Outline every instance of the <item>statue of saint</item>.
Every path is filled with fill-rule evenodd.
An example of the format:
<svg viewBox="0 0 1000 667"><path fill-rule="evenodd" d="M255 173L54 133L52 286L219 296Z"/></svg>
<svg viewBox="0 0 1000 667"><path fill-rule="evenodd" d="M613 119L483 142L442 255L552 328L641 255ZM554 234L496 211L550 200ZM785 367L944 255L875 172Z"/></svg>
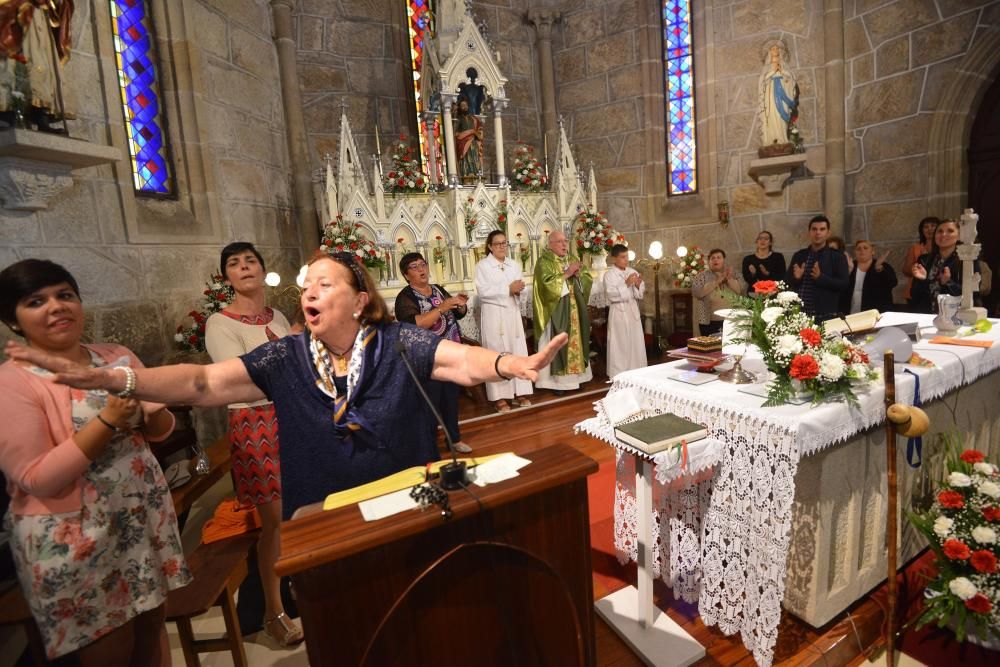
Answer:
<svg viewBox="0 0 1000 667"><path fill-rule="evenodd" d="M761 151L767 151L770 155L791 154L800 140L793 134L798 132L794 124L798 116L798 108L799 90L794 77L787 66L788 51L781 41L770 42L766 50L761 74L759 80L759 114L761 137Z"/></svg>
<svg viewBox="0 0 1000 667"><path fill-rule="evenodd" d="M59 131L49 126L53 115L63 115L56 105L57 69L69 59L71 43L70 25L74 7L74 0L0 0L0 118L10 123L15 120L15 108L24 112L25 121L33 123L42 131Z"/></svg>
<svg viewBox="0 0 1000 667"><path fill-rule="evenodd" d="M458 164L458 173L463 184L470 184L476 182L482 174L483 140L484 134L481 120L470 112L469 104L467 99L461 96L458 100L455 121L455 139Z"/></svg>

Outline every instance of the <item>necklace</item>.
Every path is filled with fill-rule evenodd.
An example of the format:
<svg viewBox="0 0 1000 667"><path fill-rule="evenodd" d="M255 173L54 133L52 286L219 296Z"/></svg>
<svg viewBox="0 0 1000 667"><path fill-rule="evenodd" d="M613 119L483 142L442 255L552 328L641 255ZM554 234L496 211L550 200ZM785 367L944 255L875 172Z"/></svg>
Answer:
<svg viewBox="0 0 1000 667"><path fill-rule="evenodd" d="M339 376L346 375L348 370L348 353L341 355L336 354L331 352L333 358L335 373Z"/></svg>

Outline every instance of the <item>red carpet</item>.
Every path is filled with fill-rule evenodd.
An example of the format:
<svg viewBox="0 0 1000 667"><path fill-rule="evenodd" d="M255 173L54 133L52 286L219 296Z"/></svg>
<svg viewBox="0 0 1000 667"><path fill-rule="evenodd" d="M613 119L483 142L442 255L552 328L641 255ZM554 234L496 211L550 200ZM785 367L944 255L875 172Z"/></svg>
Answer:
<svg viewBox="0 0 1000 667"><path fill-rule="evenodd" d="M636 581L636 567L633 562L626 566L619 565L614 546L614 528L615 464L613 460L600 464L599 471L588 478L588 491L591 534L591 553L595 599L599 599L610 593Z"/></svg>

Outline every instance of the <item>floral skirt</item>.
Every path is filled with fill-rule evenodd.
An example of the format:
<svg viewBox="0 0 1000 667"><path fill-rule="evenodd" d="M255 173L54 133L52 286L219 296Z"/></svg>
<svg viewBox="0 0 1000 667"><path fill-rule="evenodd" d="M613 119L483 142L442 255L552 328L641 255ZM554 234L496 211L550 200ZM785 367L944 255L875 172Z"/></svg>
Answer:
<svg viewBox="0 0 1000 667"><path fill-rule="evenodd" d="M273 404L229 409L230 448L232 459L232 473L238 499L243 506L267 504L281 497L278 425Z"/></svg>
<svg viewBox="0 0 1000 667"><path fill-rule="evenodd" d="M48 515L5 515L5 528L10 532L13 555L22 588L43 639L49 660L80 649L125 624L134 617L164 604L168 591L188 584L191 579L184 557L171 497L160 467L142 437L121 435L114 440L84 474L82 482L83 508L78 511Z"/></svg>

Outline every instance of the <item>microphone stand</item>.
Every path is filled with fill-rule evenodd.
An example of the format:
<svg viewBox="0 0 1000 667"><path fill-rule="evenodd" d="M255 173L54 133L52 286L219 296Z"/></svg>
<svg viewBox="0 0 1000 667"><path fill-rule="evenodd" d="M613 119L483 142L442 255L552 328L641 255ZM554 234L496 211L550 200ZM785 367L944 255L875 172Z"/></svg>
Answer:
<svg viewBox="0 0 1000 667"><path fill-rule="evenodd" d="M467 466L464 461L458 461L454 444L442 417L417 376L409 358L406 347L402 342L397 340L394 347L402 359L420 394L428 405L442 430L452 458L451 462L444 465L439 469L440 477L440 485L442 489L450 491L465 487L468 483Z"/></svg>

